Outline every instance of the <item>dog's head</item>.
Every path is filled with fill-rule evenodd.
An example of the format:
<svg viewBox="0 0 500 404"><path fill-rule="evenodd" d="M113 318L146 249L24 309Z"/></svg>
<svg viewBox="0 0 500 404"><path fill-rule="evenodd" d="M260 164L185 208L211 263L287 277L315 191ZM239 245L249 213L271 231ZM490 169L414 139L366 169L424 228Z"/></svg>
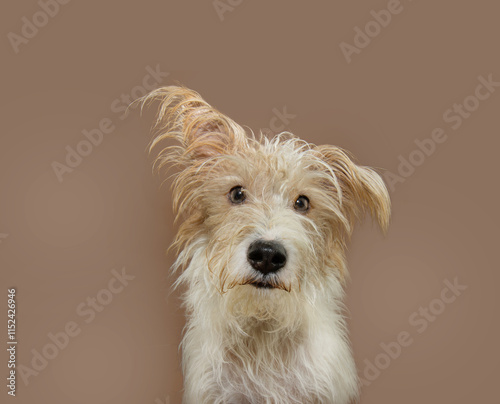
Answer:
<svg viewBox="0 0 500 404"><path fill-rule="evenodd" d="M181 278L193 286L201 284L217 293L230 295L236 300L252 301L254 306L262 301L285 299L304 295L311 300L317 291L341 285L346 273L343 250L356 219L368 210L384 230L388 226L390 202L387 190L380 176L372 169L356 165L346 152L335 146L315 146L288 134L281 134L271 139L246 133L243 128L208 104L194 91L180 87L166 87L154 91L144 101L160 100L157 127L159 132L150 147L155 148L166 138L174 138L178 144L161 149L156 162L158 168L174 165L178 168L174 183L174 209L182 220L175 243L179 252L178 265L187 269Z"/></svg>

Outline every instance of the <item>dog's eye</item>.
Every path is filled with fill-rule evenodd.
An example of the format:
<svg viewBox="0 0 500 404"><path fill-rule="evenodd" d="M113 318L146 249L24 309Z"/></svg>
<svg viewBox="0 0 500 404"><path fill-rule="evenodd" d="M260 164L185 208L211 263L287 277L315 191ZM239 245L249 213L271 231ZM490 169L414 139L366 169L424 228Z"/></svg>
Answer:
<svg viewBox="0 0 500 404"><path fill-rule="evenodd" d="M300 195L295 202L294 207L294 209L300 212L306 212L309 210L310 204L309 200L306 196L302 195Z"/></svg>
<svg viewBox="0 0 500 404"><path fill-rule="evenodd" d="M230 201L234 204L240 204L245 201L246 197L245 193L242 187L240 186L236 186L231 189L228 196Z"/></svg>

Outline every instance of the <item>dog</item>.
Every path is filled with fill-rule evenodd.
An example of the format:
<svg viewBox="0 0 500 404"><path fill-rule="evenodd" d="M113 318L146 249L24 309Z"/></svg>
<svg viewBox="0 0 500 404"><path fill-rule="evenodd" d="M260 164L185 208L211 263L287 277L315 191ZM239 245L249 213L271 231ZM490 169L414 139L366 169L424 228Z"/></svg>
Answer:
<svg viewBox="0 0 500 404"><path fill-rule="evenodd" d="M265 404L315 403L344 404L358 401L359 382L347 335L342 301L347 273L344 251L355 222L368 212L386 231L390 216L390 199L382 178L371 168L356 165L346 152L335 146L310 144L289 133L282 133L271 138L248 131L210 105L196 92L185 87L171 86L157 89L142 99L143 105L159 100L155 135L150 146L153 151L170 138L177 144L160 147L154 165L159 169L176 166L176 174L172 184L174 210L181 221L173 246L178 254L172 269L180 272L174 286L184 285L183 303L187 314L187 322L181 345L185 404Z"/></svg>

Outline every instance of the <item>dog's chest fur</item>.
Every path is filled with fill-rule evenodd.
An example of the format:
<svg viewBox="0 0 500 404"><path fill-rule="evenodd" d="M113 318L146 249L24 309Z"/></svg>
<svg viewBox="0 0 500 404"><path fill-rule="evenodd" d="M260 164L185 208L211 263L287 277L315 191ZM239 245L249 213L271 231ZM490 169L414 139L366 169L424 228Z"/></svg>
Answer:
<svg viewBox="0 0 500 404"><path fill-rule="evenodd" d="M312 330L306 325L295 330L276 329L276 324L271 320L266 321L246 319L239 329L227 329L218 335L219 340L212 340L209 333L191 331L186 336L186 341L189 346L203 346L207 349L212 349L211 361L202 363L198 360L204 355L198 355L189 366L194 371L191 378L193 384L187 387L187 393L194 393L195 400L188 396L187 403L196 402L242 404L286 404L295 403L306 404L329 403L347 403L347 396L351 396L355 390L357 379L349 348L342 335L335 333L335 327L330 326Z"/></svg>
<svg viewBox="0 0 500 404"><path fill-rule="evenodd" d="M240 400L234 402L250 403L263 401L267 395L271 399L276 393L277 385L282 397L288 397L289 402L302 402L303 389L296 388L300 385L310 385L309 394L312 402L318 402L319 398L311 399L315 393L312 387L311 367L314 363L308 353L308 348L301 332L296 332L292 335L274 331L272 322L255 322L245 330L249 335L241 336L238 343L228 343L224 356L225 362L223 369L224 390L227 390L227 386L234 386L234 398ZM245 397L240 393L246 391Z"/></svg>

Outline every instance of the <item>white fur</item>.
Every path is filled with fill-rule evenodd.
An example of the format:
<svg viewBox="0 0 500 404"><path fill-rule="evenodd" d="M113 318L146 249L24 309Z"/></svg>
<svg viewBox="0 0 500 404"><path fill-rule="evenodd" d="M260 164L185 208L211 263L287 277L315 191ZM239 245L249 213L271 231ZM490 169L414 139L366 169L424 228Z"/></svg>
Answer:
<svg viewBox="0 0 500 404"><path fill-rule="evenodd" d="M252 285L237 286L223 295L213 291L210 279L199 279L198 275L207 273L204 246L200 247L181 279L190 278L189 289L185 296L185 303L191 312L182 344L185 385L184 404L209 403L296 404L319 403L344 404L357 397L358 382L354 363L346 336L340 300L343 294L341 284L332 276L322 290L303 291L313 298L301 299L297 296L293 305L296 317L293 322L284 321L286 327L274 329L273 322L280 324L280 319L268 321L235 315L228 305L227 300L239 298L228 293L237 294L242 287L248 289L246 299L258 298L271 303L274 293L288 293L280 290L255 289ZM256 338L264 353L259 355L260 364L255 363L256 357L248 356L241 352L247 348L248 341ZM232 360L228 353L233 351L242 358L241 362Z"/></svg>
<svg viewBox="0 0 500 404"><path fill-rule="evenodd" d="M152 148L166 139L175 139L179 145L163 148L158 155L156 166L174 165L180 168L173 185L175 210L182 221L174 245L179 254L174 268L182 271L176 283L187 287L183 298L188 318L183 342L184 404L348 404L358 398L358 380L348 341L343 312L343 285L347 275L344 251L355 220L368 210L384 230L388 226L391 202L381 177L371 169L355 165L346 152L335 146L315 146L286 133L270 139L247 134L243 128L208 104L194 91L181 87L167 87L153 91L142 102L161 101L157 122L159 133L152 142ZM247 258L249 246L256 240L278 241L286 251L286 265L266 277L251 267ZM246 199L241 204L229 199L234 186L245 190ZM306 211L294 203L304 197L311 201ZM259 288L264 280L273 288Z"/></svg>

